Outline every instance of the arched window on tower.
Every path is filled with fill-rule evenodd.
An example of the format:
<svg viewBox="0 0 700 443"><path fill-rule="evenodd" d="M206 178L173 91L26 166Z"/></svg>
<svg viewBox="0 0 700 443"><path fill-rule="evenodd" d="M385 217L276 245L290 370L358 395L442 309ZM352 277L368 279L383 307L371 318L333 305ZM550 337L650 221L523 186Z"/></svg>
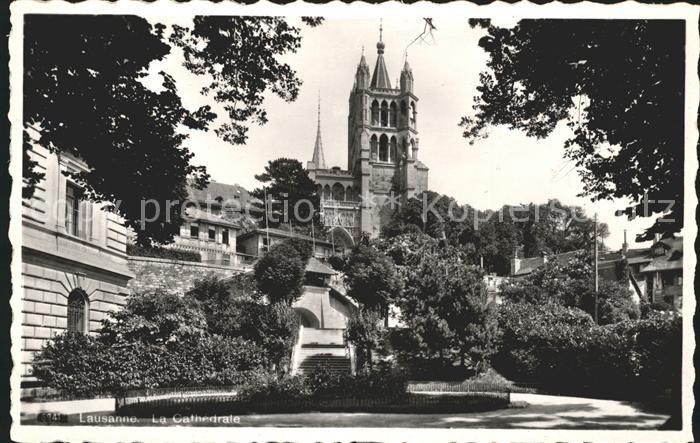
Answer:
<svg viewBox="0 0 700 443"><path fill-rule="evenodd" d="M398 161L397 156L397 142L396 137L392 136L390 140L390 142L389 161L394 162Z"/></svg>
<svg viewBox="0 0 700 443"><path fill-rule="evenodd" d="M330 200L331 198L331 189L329 185L325 185L324 187L323 196L324 200Z"/></svg>
<svg viewBox="0 0 700 443"><path fill-rule="evenodd" d="M87 331L86 324L87 326L87 297L85 293L82 289L74 289L69 293L67 304L67 328L69 332L86 333Z"/></svg>
<svg viewBox="0 0 700 443"><path fill-rule="evenodd" d="M370 158L373 162L377 160L378 152L378 140L376 135L372 135L371 139L370 140L370 152L371 150Z"/></svg>
<svg viewBox="0 0 700 443"><path fill-rule="evenodd" d="M414 158L415 140L413 139L411 139L410 142L411 158Z"/></svg>
<svg viewBox="0 0 700 443"><path fill-rule="evenodd" d="M397 107L395 102L392 102L390 106L390 117L389 126L393 127L397 127Z"/></svg>
<svg viewBox="0 0 700 443"><path fill-rule="evenodd" d="M379 161L386 162L390 161L389 160L388 137L384 134L382 134L379 140Z"/></svg>
<svg viewBox="0 0 700 443"><path fill-rule="evenodd" d="M375 126L379 125L379 105L378 103L375 99L372 103L371 108L371 123L374 127Z"/></svg>
<svg viewBox="0 0 700 443"><path fill-rule="evenodd" d="M417 113L416 106L415 102L412 102L410 108L411 106L411 125L414 126L416 125Z"/></svg>
<svg viewBox="0 0 700 443"><path fill-rule="evenodd" d="M383 101L381 107L381 126L385 127L388 126L389 112L389 110L388 105L386 101Z"/></svg>
<svg viewBox="0 0 700 443"><path fill-rule="evenodd" d="M406 159L410 159L411 158L411 154L409 148L409 143L407 139L408 138L403 137L401 142L402 148L402 152Z"/></svg>
<svg viewBox="0 0 700 443"><path fill-rule="evenodd" d="M336 201L343 201L345 198L345 190L343 186L339 183L335 183L332 188L332 199Z"/></svg>
<svg viewBox="0 0 700 443"><path fill-rule="evenodd" d="M348 186L346 187L345 200L348 201L354 201L354 195L352 186Z"/></svg>

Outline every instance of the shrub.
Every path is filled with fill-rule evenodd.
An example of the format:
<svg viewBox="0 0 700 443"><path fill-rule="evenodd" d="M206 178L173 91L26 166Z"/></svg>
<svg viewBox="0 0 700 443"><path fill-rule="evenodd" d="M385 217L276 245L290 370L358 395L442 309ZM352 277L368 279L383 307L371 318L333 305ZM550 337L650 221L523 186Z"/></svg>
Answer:
<svg viewBox="0 0 700 443"><path fill-rule="evenodd" d="M78 396L92 396L104 393L119 393L126 390L150 388L231 385L241 383L253 373L270 364L268 354L258 343L241 337L221 336L207 332L205 319L197 299L155 292L148 294L131 296L123 310L112 313L96 336L88 336L66 332L49 341L37 355L34 366L37 377L49 386L66 394ZM272 317L276 316L276 310L272 308Z"/></svg>
<svg viewBox="0 0 700 443"><path fill-rule="evenodd" d="M95 337L76 333L67 332L56 336L43 347L41 351L35 354L33 362L33 374L49 386L62 393L81 397L103 393L108 389L103 383L104 378L101 374L106 363L106 349Z"/></svg>
<svg viewBox="0 0 700 443"><path fill-rule="evenodd" d="M666 389L679 391L681 376L681 320L679 316L659 313L642 320L629 320L605 326L594 325L589 316L579 310L555 305L540 306L525 304L503 304L499 309L499 319L503 334L499 349L492 362L494 368L511 380L542 384L561 393L569 393L587 395L652 396Z"/></svg>
<svg viewBox="0 0 700 443"><path fill-rule="evenodd" d="M201 255L199 252L189 251L153 246L148 247L134 244L127 244L127 255L131 256L150 257L160 258L173 260L197 262L201 262Z"/></svg>

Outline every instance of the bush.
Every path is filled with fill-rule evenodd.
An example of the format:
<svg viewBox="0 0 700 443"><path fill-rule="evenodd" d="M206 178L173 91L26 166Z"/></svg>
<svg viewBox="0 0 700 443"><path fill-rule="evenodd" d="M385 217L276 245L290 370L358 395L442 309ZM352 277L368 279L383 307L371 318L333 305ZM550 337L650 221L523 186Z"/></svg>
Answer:
<svg viewBox="0 0 700 443"><path fill-rule="evenodd" d="M269 354L256 342L240 337L226 337L210 333L206 328L206 322L197 299L156 292L148 294L131 296L123 310L111 313L96 336L89 336L67 332L52 338L35 357L35 375L50 387L70 396L92 396L105 393L117 394L127 390L150 388L212 386L239 384L248 379L250 374L270 365ZM277 315L273 308L271 316Z"/></svg>
<svg viewBox="0 0 700 443"><path fill-rule="evenodd" d="M134 244L127 244L127 255L131 256L150 257L160 258L173 260L197 262L201 262L201 255L199 252L189 251L185 251L176 249L166 248L158 246L153 246L147 247Z"/></svg>
<svg viewBox="0 0 700 443"><path fill-rule="evenodd" d="M555 305L540 306L524 303L520 304L504 304L499 309L499 319L503 334L499 349L492 362L494 368L509 379L521 382L536 383L559 393L629 397L640 396L653 396L667 389L679 389L681 361L681 319L677 315L657 314L643 320L630 320L604 326L594 325L589 316L579 310Z"/></svg>
<svg viewBox="0 0 700 443"><path fill-rule="evenodd" d="M62 393L80 397L103 394L108 391L108 387L104 386L102 373L106 360L106 349L95 337L76 333L67 332L56 336L45 345L43 349L34 356L33 367L33 375L52 388Z"/></svg>

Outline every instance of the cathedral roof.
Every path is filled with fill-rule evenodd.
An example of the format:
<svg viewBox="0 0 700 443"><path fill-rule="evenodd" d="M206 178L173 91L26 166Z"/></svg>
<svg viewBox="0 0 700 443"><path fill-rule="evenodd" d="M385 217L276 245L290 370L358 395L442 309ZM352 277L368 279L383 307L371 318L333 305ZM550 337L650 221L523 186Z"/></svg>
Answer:
<svg viewBox="0 0 700 443"><path fill-rule="evenodd" d="M383 56L385 45L382 40L381 27L380 28L380 39L377 45L377 49L378 55L371 82L370 87L380 89L391 89L390 80Z"/></svg>
<svg viewBox="0 0 700 443"><path fill-rule="evenodd" d="M326 169L325 160L323 150L321 133L320 120L320 97L319 100L318 109L317 128L317 132L312 161L315 165L317 169Z"/></svg>

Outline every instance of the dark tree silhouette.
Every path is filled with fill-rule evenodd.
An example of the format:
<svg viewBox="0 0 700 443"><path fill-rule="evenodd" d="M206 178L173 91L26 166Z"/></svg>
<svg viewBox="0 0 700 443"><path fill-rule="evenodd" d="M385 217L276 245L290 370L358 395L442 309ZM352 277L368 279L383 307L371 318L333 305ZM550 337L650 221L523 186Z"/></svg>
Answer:
<svg viewBox="0 0 700 443"><path fill-rule="evenodd" d="M523 20L510 29L493 26L486 20L471 20L470 25L486 28L486 34L478 43L488 54L487 70L481 73L474 114L463 118L464 136L472 142L486 136L486 129L492 125L503 125L523 131L529 136L543 138L549 135L560 121L565 121L573 130L573 135L565 144L565 156L575 162L584 183L583 194L595 199L628 198L631 205L617 213L632 216L650 216L661 213L666 221L658 220L637 239L641 241L650 239L657 233L666 235L679 231L683 224L684 98L685 27L681 20Z"/></svg>
<svg viewBox="0 0 700 443"><path fill-rule="evenodd" d="M134 16L27 15L25 19L24 76L24 121L25 129L24 196L29 197L41 177L26 154L33 141L53 152L67 152L84 160L89 168L87 172L72 175L84 187L84 196L94 201L108 202L136 233L139 244L171 242L182 221L181 203L187 199L187 179L198 188L208 183L205 167L191 165L192 154L185 145L187 136L178 129L182 126L205 131L217 116L208 105L195 110L184 109L173 77L161 71L162 89L157 93L142 84L152 62L162 60L171 51L165 25L153 25L143 18ZM195 17L192 30L174 26L169 41L184 48L186 68L211 81L202 93L211 96L227 110L229 121L214 129L225 140L232 143L244 143L246 125L252 122L263 124L266 120L262 107L263 95L269 89L287 101L296 99L300 82L290 67L277 61L278 56L297 49L300 41L299 30L277 17L237 17ZM320 19L304 19L308 24L317 25Z"/></svg>
<svg viewBox="0 0 700 443"><path fill-rule="evenodd" d="M318 213L320 206L320 197L317 192L316 185L313 180L309 177L308 172L297 159L279 158L268 162L263 173L254 177L263 184L264 188L257 188L251 194L261 200L268 199L268 208L264 216L270 216L270 225L274 226L284 221L284 205L286 205L287 216L296 226L307 226L313 219L316 226L320 226L320 219ZM268 214L271 209L275 214ZM313 214L308 212L313 210Z"/></svg>

